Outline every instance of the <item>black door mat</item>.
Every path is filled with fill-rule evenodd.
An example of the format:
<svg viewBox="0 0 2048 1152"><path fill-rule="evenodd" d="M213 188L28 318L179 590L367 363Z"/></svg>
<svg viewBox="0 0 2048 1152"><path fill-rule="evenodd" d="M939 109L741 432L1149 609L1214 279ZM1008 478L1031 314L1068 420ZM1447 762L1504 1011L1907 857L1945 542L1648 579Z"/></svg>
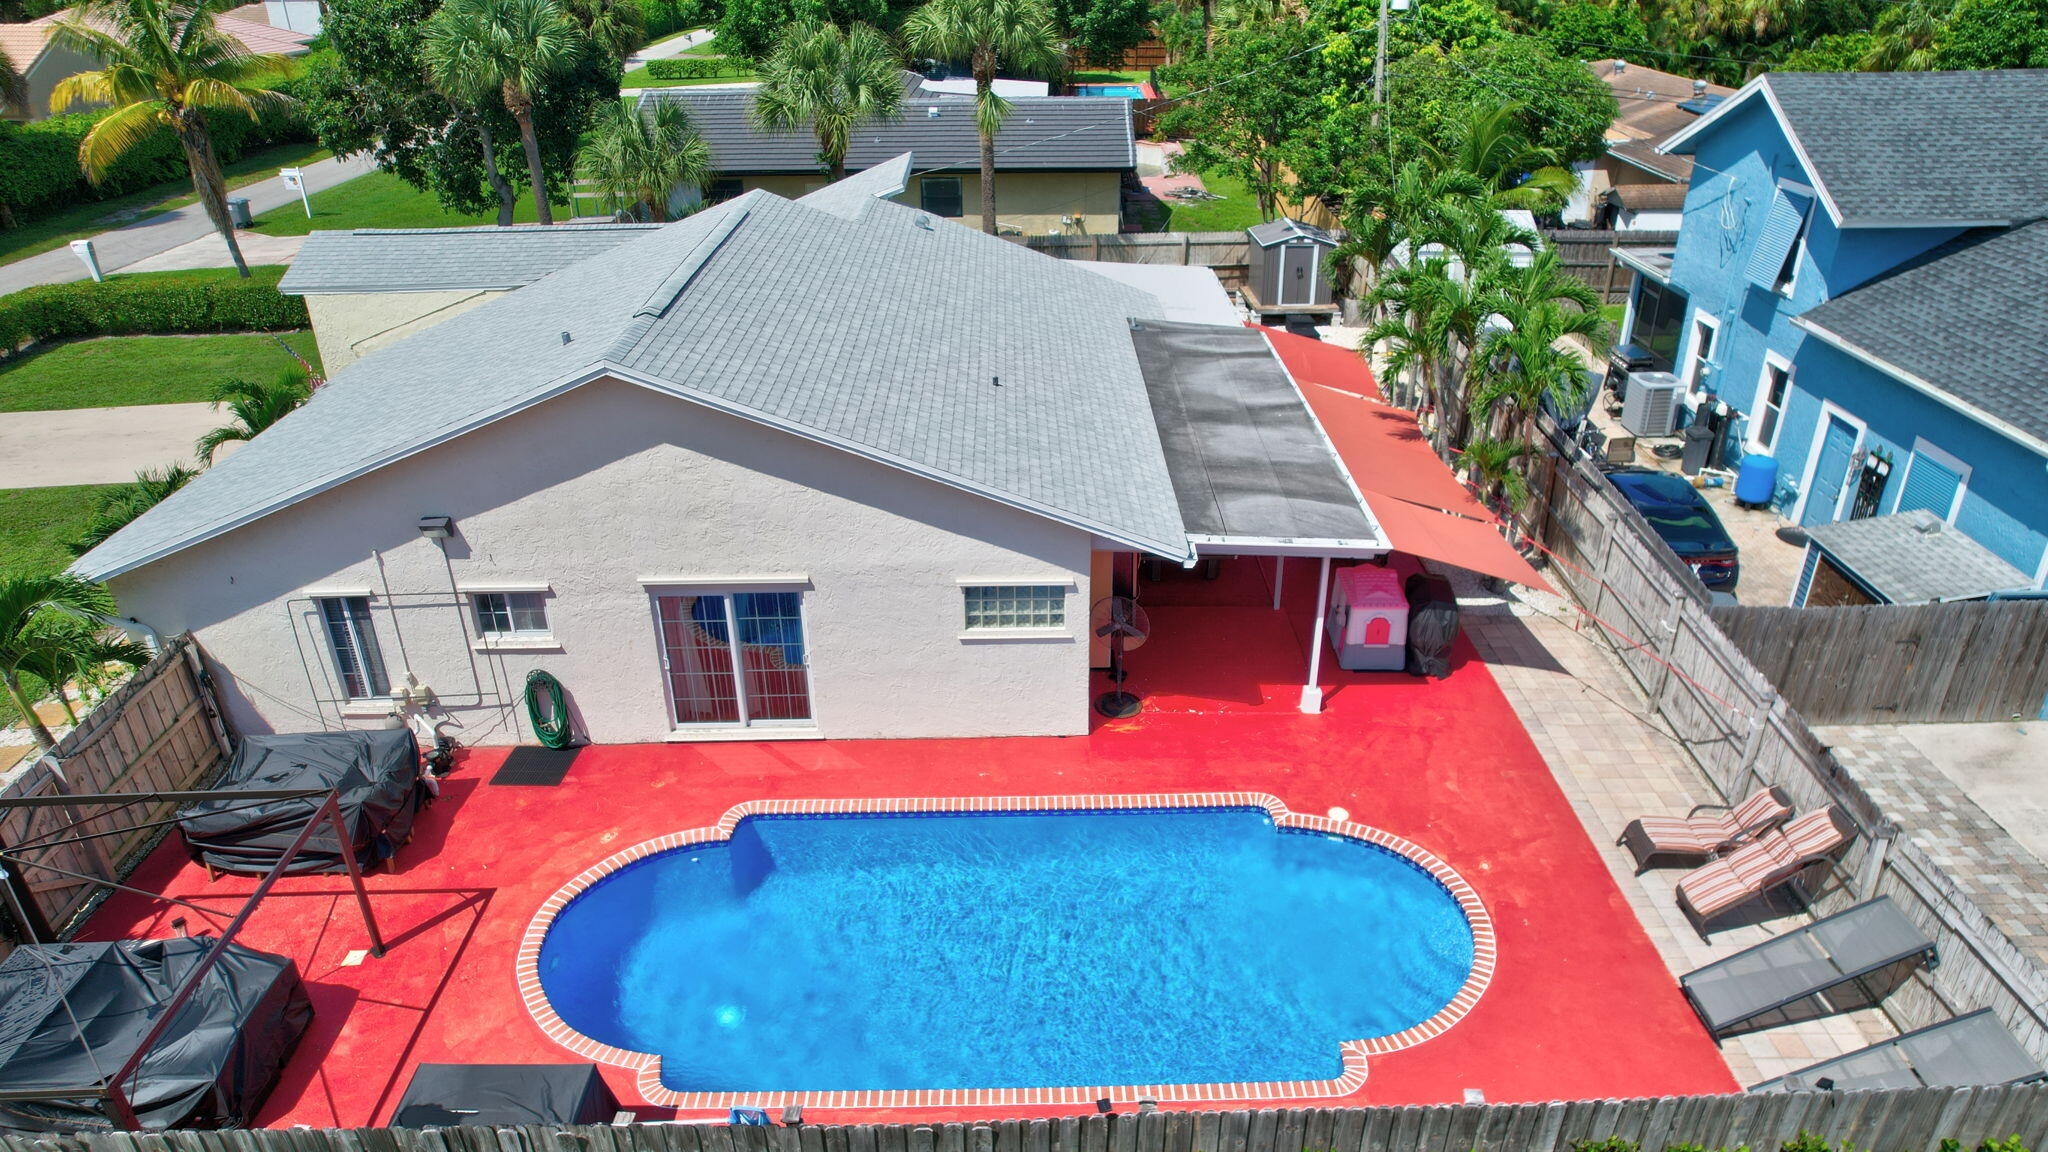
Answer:
<svg viewBox="0 0 2048 1152"><path fill-rule="evenodd" d="M532 746L520 746L513 750L489 782L494 785L533 786L552 787L561 783L582 748L554 749Z"/></svg>

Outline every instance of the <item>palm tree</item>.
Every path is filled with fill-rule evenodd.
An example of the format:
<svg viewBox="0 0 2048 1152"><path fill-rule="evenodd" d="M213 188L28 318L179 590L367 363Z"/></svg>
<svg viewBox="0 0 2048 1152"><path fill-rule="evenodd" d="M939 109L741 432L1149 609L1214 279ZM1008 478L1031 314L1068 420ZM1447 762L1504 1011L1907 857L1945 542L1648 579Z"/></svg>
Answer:
<svg viewBox="0 0 2048 1152"><path fill-rule="evenodd" d="M563 0L565 9L581 28L590 42L621 62L645 40L645 17L640 4L618 0Z"/></svg>
<svg viewBox="0 0 2048 1152"><path fill-rule="evenodd" d="M233 422L207 432L196 443L195 450L202 464L211 465L218 450L227 443L249 441L305 402L311 395L308 373L300 367L281 372L271 383L260 383L234 378L227 379L215 388L210 398L216 406L225 405L234 418Z"/></svg>
<svg viewBox="0 0 2048 1152"><path fill-rule="evenodd" d="M1423 142L1424 153L1440 172L1462 172L1478 180L1495 208L1550 212L1562 207L1577 186L1577 177L1554 150L1532 144L1515 120L1524 108L1518 103L1505 103L1476 109L1460 127L1454 147L1446 149Z"/></svg>
<svg viewBox="0 0 2048 1152"><path fill-rule="evenodd" d="M34 702L23 686L23 675L39 667L74 667L81 645L81 630L72 616L105 617L116 609L112 595L103 587L65 574L0 576L0 685L23 718L38 748L48 750L56 740L34 711Z"/></svg>
<svg viewBox="0 0 2048 1152"><path fill-rule="evenodd" d="M479 94L494 90L519 127L537 219L542 224L553 224L533 113L534 93L574 66L586 43L582 31L557 0L449 0L427 21L425 52L430 77L443 92Z"/></svg>
<svg viewBox="0 0 2048 1152"><path fill-rule="evenodd" d="M997 232L994 140L1009 112L1010 104L992 90L999 68L1031 75L1058 75L1066 66L1065 50L1051 15L1042 0L932 0L909 17L903 30L913 51L943 60L967 59L976 85L976 116L980 137L980 191L983 231L993 236Z"/></svg>
<svg viewBox="0 0 2048 1152"><path fill-rule="evenodd" d="M1516 465L1519 460L1532 453L1528 442L1513 440L1481 439L1468 445L1464 453L1464 462L1479 486L1482 501L1497 513L1504 513L1519 507L1527 498L1529 490L1526 479Z"/></svg>
<svg viewBox="0 0 2048 1152"><path fill-rule="evenodd" d="M26 114L29 95L25 79L4 48L0 48L0 108L18 108Z"/></svg>
<svg viewBox="0 0 2048 1152"><path fill-rule="evenodd" d="M50 625L52 633L75 632L75 636L52 635L53 643L33 651L20 663L19 670L35 677L51 688L70 723L75 727L79 718L69 699L67 685L74 679L90 681L108 664L119 663L135 669L147 664L153 655L147 646L85 622L53 620Z"/></svg>
<svg viewBox="0 0 2048 1152"><path fill-rule="evenodd" d="M1866 71L1917 71L1934 69L1939 55L1939 41L1945 28L1945 12L1939 11L1930 3L1906 3L1887 8L1879 17L1873 30L1876 38L1871 48L1857 63L1857 67Z"/></svg>
<svg viewBox="0 0 2048 1152"><path fill-rule="evenodd" d="M225 241L239 275L250 276L226 208L226 186L207 122L208 112L227 112L257 119L260 112L294 104L289 96L262 88L263 82L290 74L294 63L279 54L253 54L215 26L216 0L94 0L74 16L56 23L51 42L97 59L104 67L63 78L54 88L50 102L53 113L77 103L109 105L111 109L80 141L79 165L94 183L103 180L117 161L168 126L181 144L197 197Z"/></svg>
<svg viewBox="0 0 2048 1152"><path fill-rule="evenodd" d="M854 131L862 124L897 117L905 92L900 69L882 34L867 24L857 22L844 31L829 23L798 23L785 29L760 71L761 80L752 106L755 124L767 131L794 131L808 125L816 137L819 158L835 182L845 176L844 159Z"/></svg>
<svg viewBox="0 0 2048 1152"><path fill-rule="evenodd" d="M653 222L667 222L670 196L678 185L689 184L703 190L715 173L708 144L692 129L685 106L675 101L655 100L645 115L635 109L632 98L605 105L598 114L588 140L578 154L578 173L612 203L625 202L644 209Z"/></svg>
<svg viewBox="0 0 2048 1152"><path fill-rule="evenodd" d="M137 473L134 482L121 486L103 495L81 538L67 545L74 555L83 556L132 521L196 477L199 472L181 465L172 465L160 470L146 470Z"/></svg>
<svg viewBox="0 0 2048 1152"><path fill-rule="evenodd" d="M457 111L456 120L473 125L479 141L486 180L498 199L497 227L512 226L516 195L499 168L486 105L500 100L501 84L496 71L478 59L490 35L482 15L474 8L457 12L445 6L429 20L426 48L430 82Z"/></svg>

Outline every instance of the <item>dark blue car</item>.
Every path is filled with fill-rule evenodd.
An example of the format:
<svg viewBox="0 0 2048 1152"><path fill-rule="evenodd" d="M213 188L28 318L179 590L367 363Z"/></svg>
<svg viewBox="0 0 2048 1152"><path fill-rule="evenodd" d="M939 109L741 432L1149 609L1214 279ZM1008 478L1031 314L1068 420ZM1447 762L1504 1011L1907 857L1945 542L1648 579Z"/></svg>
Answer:
<svg viewBox="0 0 2048 1152"><path fill-rule="evenodd" d="M1707 501L1684 476L1647 468L1630 466L1605 470L1606 477L1648 522L1654 531L1711 591L1734 592L1740 573L1738 548Z"/></svg>

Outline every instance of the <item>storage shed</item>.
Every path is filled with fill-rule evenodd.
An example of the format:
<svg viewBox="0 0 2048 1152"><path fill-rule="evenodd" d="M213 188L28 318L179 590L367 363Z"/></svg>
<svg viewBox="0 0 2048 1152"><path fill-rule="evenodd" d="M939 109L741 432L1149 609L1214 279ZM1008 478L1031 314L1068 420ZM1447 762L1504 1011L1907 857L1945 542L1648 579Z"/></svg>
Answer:
<svg viewBox="0 0 2048 1152"><path fill-rule="evenodd" d="M1911 604L1981 599L1998 592L2030 588L2034 582L2029 577L1950 524L1925 509L1812 526L1802 571L1792 599L1795 607L1823 607L1871 604Z"/></svg>
<svg viewBox="0 0 2048 1152"><path fill-rule="evenodd" d="M1259 315L1331 313L1336 310L1327 268L1338 241L1328 232L1288 217L1248 228L1248 273L1244 294L1247 304Z"/></svg>

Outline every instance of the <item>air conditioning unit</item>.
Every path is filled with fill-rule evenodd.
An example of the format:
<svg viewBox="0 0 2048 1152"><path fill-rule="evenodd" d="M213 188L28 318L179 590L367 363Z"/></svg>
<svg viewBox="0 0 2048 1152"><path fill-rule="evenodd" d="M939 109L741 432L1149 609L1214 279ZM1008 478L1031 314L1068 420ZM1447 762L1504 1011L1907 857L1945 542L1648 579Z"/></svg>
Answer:
<svg viewBox="0 0 2048 1152"><path fill-rule="evenodd" d="M1636 371L1629 374L1627 392L1621 419L1624 428L1638 437L1660 437L1672 435L1676 428L1678 412L1682 396L1682 384L1671 372Z"/></svg>

